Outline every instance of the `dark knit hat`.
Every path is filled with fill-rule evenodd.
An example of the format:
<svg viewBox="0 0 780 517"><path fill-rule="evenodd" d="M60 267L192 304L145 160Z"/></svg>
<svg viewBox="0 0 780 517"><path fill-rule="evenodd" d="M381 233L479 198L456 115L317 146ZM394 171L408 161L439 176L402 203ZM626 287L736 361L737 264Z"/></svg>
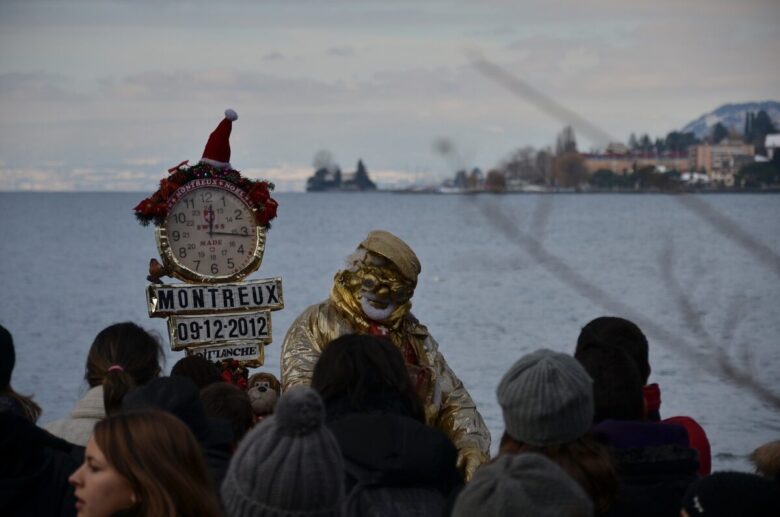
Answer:
<svg viewBox="0 0 780 517"><path fill-rule="evenodd" d="M498 401L502 408L506 431L514 439L527 444L536 446L557 445L571 442L583 436L592 425L594 413L592 380L585 370L573 357L546 349L541 349L524 356L515 363L503 377L497 388Z"/></svg>
<svg viewBox="0 0 780 517"><path fill-rule="evenodd" d="M0 389L3 389L9 386L13 369L15 365L15 351L12 337L9 331L0 324Z"/></svg>
<svg viewBox="0 0 780 517"><path fill-rule="evenodd" d="M754 517L777 517L780 513L780 490L777 483L757 475L741 472L718 472L698 480L689 487L683 499L683 508L690 517L705 516L719 517L724 516L747 515Z"/></svg>
<svg viewBox="0 0 780 517"><path fill-rule="evenodd" d="M198 388L192 379L180 376L154 378L146 384L135 388L126 394L122 402L122 410L134 410L150 408L160 409L174 415L186 424L196 437L202 446L207 447L231 442L233 438L233 433L229 423L225 420L208 418L201 400Z"/></svg>
<svg viewBox="0 0 780 517"><path fill-rule="evenodd" d="M577 517L591 517L594 511L592 502L582 487L567 474L564 470L545 456L535 453L501 455L494 461L479 468L472 479L461 492L455 502L452 517L490 516Z"/></svg>
<svg viewBox="0 0 780 517"><path fill-rule="evenodd" d="M324 425L325 409L320 396L310 387L296 386L284 393L277 404L274 414L263 421L245 436L231 461L226 477L221 486L221 494L226 514L235 517L253 516L280 517L290 516L305 517L311 516L322 517L340 515L344 494L344 468L342 455L335 437Z"/></svg>

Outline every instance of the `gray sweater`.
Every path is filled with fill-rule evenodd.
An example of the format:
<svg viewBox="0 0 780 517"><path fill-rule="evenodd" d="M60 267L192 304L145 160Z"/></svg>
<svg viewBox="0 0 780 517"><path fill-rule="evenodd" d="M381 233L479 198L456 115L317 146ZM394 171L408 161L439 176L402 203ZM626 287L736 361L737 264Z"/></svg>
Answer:
<svg viewBox="0 0 780 517"><path fill-rule="evenodd" d="M75 445L86 446L96 423L105 417L102 386L97 386L90 389L82 399L78 401L68 417L53 421L43 427L51 433Z"/></svg>

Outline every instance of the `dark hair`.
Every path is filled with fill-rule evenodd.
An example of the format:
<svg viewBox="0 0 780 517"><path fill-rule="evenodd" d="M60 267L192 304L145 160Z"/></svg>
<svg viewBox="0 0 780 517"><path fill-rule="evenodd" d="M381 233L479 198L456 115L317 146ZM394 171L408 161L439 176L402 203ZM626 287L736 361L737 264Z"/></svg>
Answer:
<svg viewBox="0 0 780 517"><path fill-rule="evenodd" d="M199 390L213 383L223 381L218 367L212 362L201 356L195 355L191 355L183 358L176 362L171 370L170 376L180 376L187 377L194 381Z"/></svg>
<svg viewBox="0 0 780 517"><path fill-rule="evenodd" d="M635 363L623 349L603 343L592 341L578 348L574 356L585 369L593 380L594 410L594 422L597 423L607 419L622 420L644 420L645 410L641 376Z"/></svg>
<svg viewBox="0 0 780 517"><path fill-rule="evenodd" d="M141 385L158 376L161 370L161 363L164 359L162 348L158 339L131 321L110 325L97 334L88 354L85 371L85 377L90 387L103 386L104 405L107 415L117 411L125 394L136 385Z"/></svg>
<svg viewBox="0 0 780 517"><path fill-rule="evenodd" d="M235 385L225 382L217 382L209 385L201 390L200 395L207 416L211 418L221 418L230 422L233 432L234 443L238 443L254 424L254 414L248 394Z"/></svg>
<svg viewBox="0 0 780 517"><path fill-rule="evenodd" d="M144 410L116 413L96 423L93 436L96 444L107 460L129 483L138 500L125 514L133 515L221 516L215 491L207 472L200 446L187 426L174 416L159 410Z"/></svg>
<svg viewBox="0 0 780 517"><path fill-rule="evenodd" d="M596 341L622 348L635 362L641 376L642 384L646 384L651 372L648 355L648 340L636 324L624 318L608 316L602 316L591 321L583 327L577 341L577 351L582 346L590 342Z"/></svg>
<svg viewBox="0 0 780 517"><path fill-rule="evenodd" d="M15 391L11 386L10 382L15 363L15 348L12 335L4 326L0 325L0 395L7 397L11 408L21 416L33 423L37 421L42 411L39 405L35 403L31 396L25 396Z"/></svg>
<svg viewBox="0 0 780 517"><path fill-rule="evenodd" d="M713 473L697 480L690 484L683 497L681 506L690 517L705 516L741 515L755 517L777 517L780 513L780 488L776 482L752 473L729 471L722 471Z"/></svg>
<svg viewBox="0 0 780 517"><path fill-rule="evenodd" d="M345 400L352 410L362 412L377 410L391 410L400 405L400 409L409 416L424 423L425 419L422 402L414 388L402 355L398 349L386 338L357 334L348 334L331 341L324 349L314 368L311 386L320 393L327 407L333 402Z"/></svg>
<svg viewBox="0 0 780 517"><path fill-rule="evenodd" d="M607 449L593 438L587 434L569 443L558 445L536 446L523 443L516 440L505 432L500 440L499 454L518 454L528 452L536 452L544 455L557 464L573 478L586 492L592 500L599 515L606 512L617 498L619 486L616 469Z"/></svg>
<svg viewBox="0 0 780 517"><path fill-rule="evenodd" d="M6 328L0 325L0 389L7 388L10 384L12 374L15 364L15 349L12 336Z"/></svg>

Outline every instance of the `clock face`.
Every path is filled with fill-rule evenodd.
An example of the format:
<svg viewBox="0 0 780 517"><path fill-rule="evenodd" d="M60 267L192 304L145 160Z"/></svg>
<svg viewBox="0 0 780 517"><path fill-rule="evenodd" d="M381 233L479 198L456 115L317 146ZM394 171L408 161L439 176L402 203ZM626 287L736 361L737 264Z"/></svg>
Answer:
<svg viewBox="0 0 780 517"><path fill-rule="evenodd" d="M171 198L165 223L161 230L158 242L163 259L175 275L185 280L204 281L231 281L242 277L259 267L264 245L264 234L261 227L257 226L254 213L244 192L219 180L202 180L194 187L185 185Z"/></svg>

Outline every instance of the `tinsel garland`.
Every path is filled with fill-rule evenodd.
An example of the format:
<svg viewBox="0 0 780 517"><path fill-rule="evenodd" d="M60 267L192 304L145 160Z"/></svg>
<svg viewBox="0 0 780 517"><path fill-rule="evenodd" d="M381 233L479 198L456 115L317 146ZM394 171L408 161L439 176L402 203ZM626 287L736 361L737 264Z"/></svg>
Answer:
<svg viewBox="0 0 780 517"><path fill-rule="evenodd" d="M219 369L221 377L224 381L235 385L245 391L247 388L249 369L241 365L238 361L234 359L219 360L215 363Z"/></svg>
<svg viewBox="0 0 780 517"><path fill-rule="evenodd" d="M270 228L270 221L276 217L278 204L269 194L275 188L273 183L262 180L253 180L243 177L238 170L217 168L205 163L200 162L193 166L189 166L186 161L169 170L169 177L161 179L159 189L148 198L141 201L134 209L136 217L141 224L145 226L153 222L156 227L163 224L167 215L167 206L169 198L182 186L192 180L207 178L222 179L235 185L246 193L255 209L257 224L267 229Z"/></svg>

